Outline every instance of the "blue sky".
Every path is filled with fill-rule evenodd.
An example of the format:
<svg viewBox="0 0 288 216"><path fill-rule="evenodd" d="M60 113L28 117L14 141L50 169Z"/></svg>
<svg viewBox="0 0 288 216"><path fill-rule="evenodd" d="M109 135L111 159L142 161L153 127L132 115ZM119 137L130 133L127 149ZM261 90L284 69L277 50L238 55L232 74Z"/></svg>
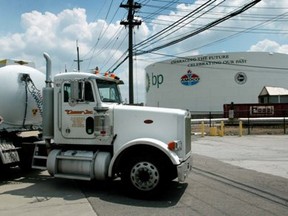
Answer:
<svg viewBox="0 0 288 216"><path fill-rule="evenodd" d="M84 60L80 68L86 71L98 65L103 72L111 68L120 60L127 49L127 30L119 22L127 16L127 11L119 6L121 2L126 3L126 0L6 0L0 0L0 45L1 49L0 59L9 58L14 58L34 61L39 70L44 71L46 65L41 53L48 52L52 58L54 74L68 70L73 70L77 67L74 61L76 57L76 40L78 40L80 51L80 58ZM163 54L171 54L175 56L183 56L201 54L225 52L256 51L263 51L288 53L288 0L263 0L255 6L242 14L200 34L167 48L157 51ZM173 0L169 1L157 0L137 0L143 6L135 15L142 19L142 24L139 28L135 28L134 39L136 44L155 34L209 0ZM231 12L251 1L243 0L215 0L207 11L190 23L181 23L182 27L146 48L148 49L179 37ZM134 66L136 95L136 102L143 102L145 98L145 67L151 63L169 58L162 55L148 54L136 57ZM127 61L115 71L127 83L128 76ZM126 97L128 88L124 87L124 98Z"/></svg>
<svg viewBox="0 0 288 216"><path fill-rule="evenodd" d="M99 0L39 0L0 0L1 5L0 10L1 17L0 22L1 26L2 26L0 31L3 32L17 31L17 29L21 28L20 22L21 20L21 15L24 13L28 13L34 10L41 12L41 13L50 12L57 14L66 9L81 8L85 8L87 16L87 21L90 22L96 19L104 19L106 10L100 9L103 8L108 9L111 1ZM121 1L114 1L112 5L113 6L112 10L115 10L116 5L120 5ZM2 19L7 17L9 19Z"/></svg>

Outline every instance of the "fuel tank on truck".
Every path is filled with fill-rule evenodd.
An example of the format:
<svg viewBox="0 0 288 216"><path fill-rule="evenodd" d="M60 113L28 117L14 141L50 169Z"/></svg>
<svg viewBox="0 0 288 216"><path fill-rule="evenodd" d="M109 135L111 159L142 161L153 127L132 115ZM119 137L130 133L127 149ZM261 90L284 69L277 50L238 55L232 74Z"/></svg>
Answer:
<svg viewBox="0 0 288 216"><path fill-rule="evenodd" d="M42 123L42 118L41 114L42 110L42 89L45 84L45 75L41 72L33 67L33 62L32 64L27 62L10 60L2 60L0 63L0 130L15 131L27 129L32 126L40 126Z"/></svg>

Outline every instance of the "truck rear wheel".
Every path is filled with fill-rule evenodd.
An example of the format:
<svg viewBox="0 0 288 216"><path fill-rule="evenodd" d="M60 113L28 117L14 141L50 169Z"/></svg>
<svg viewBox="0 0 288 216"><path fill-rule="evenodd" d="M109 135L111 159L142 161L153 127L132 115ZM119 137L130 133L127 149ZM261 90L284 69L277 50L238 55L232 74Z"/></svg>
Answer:
<svg viewBox="0 0 288 216"><path fill-rule="evenodd" d="M152 158L140 157L142 158L132 158L125 167L122 172L122 181L128 188L130 195L136 196L138 197L147 198L154 195L158 193L164 181L164 170L162 165L160 161Z"/></svg>

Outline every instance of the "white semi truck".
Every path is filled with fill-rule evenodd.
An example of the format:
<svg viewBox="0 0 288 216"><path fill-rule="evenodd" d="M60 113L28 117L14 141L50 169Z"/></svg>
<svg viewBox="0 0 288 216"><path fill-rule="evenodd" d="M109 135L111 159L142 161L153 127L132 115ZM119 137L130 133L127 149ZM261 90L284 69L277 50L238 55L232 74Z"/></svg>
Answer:
<svg viewBox="0 0 288 216"><path fill-rule="evenodd" d="M180 182L184 181L191 167L191 135L190 112L185 110L147 107L126 105L122 104L121 96L118 85L124 83L110 74L103 76L91 73L75 72L69 72L55 75L52 82L51 75L51 61L49 55L44 53L46 61L46 86L43 90L43 137L45 144L37 143L33 164L34 167L47 169L50 174L55 177L71 179L90 180L94 179L99 180L113 179L119 176L128 190L139 195L150 195L155 193L164 183L177 178ZM47 156L43 150L47 149Z"/></svg>
<svg viewBox="0 0 288 216"><path fill-rule="evenodd" d="M0 168L19 165L23 168L27 168L31 167L32 158L34 149L34 142L39 139L37 134L41 130L42 124L42 97L41 90L45 85L45 74L35 69L34 63L20 60L5 59L0 61Z"/></svg>

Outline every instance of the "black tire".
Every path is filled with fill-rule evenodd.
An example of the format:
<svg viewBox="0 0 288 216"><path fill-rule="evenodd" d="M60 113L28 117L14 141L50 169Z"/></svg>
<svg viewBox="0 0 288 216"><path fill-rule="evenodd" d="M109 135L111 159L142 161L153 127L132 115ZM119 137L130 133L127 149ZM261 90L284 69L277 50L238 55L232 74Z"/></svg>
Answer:
<svg viewBox="0 0 288 216"><path fill-rule="evenodd" d="M132 158L127 162L125 166L122 170L122 174L121 179L127 189L127 192L134 197L141 198L150 198L158 194L162 187L165 180L163 166L159 158L155 157L155 159L151 157L145 157L143 156L138 158Z"/></svg>

